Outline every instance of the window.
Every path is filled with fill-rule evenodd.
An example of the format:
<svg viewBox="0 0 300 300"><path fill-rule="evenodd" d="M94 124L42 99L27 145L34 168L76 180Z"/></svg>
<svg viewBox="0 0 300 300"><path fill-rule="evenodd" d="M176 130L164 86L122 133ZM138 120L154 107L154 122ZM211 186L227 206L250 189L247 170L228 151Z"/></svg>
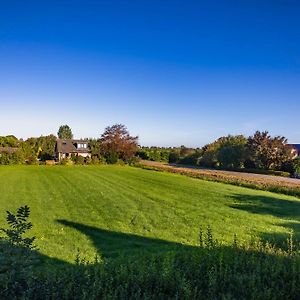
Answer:
<svg viewBox="0 0 300 300"><path fill-rule="evenodd" d="M87 148L87 144L85 143L78 143L77 146L78 149L82 149L82 148L86 149Z"/></svg>

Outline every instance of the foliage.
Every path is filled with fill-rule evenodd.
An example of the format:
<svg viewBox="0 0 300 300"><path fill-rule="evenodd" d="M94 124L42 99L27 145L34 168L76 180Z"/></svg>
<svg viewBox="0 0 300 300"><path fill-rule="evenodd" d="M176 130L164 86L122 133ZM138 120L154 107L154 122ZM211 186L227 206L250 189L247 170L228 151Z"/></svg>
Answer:
<svg viewBox="0 0 300 300"><path fill-rule="evenodd" d="M71 128L66 124L60 126L57 134L59 139L73 139L73 136Z"/></svg>
<svg viewBox="0 0 300 300"><path fill-rule="evenodd" d="M28 230L32 229L32 223L27 221L30 215L30 208L26 205L18 209L16 214L10 213L12 212L7 211L7 216L6 220L10 228L7 229L3 228L0 229L5 235L5 239L14 246L22 247L30 249L37 248L33 244L36 237L24 237Z"/></svg>
<svg viewBox="0 0 300 300"><path fill-rule="evenodd" d="M296 160L295 158L294 165L294 171L296 176L299 177L300 177L300 158L299 156Z"/></svg>
<svg viewBox="0 0 300 300"><path fill-rule="evenodd" d="M140 147L140 148L137 154L139 158L145 160L161 162L177 163L188 164L197 164L201 153L200 149L187 148L183 145L179 147L171 147L167 148L163 147Z"/></svg>
<svg viewBox="0 0 300 300"><path fill-rule="evenodd" d="M174 150L170 152L168 162L171 163L177 163L179 161L180 157L179 152Z"/></svg>
<svg viewBox="0 0 300 300"><path fill-rule="evenodd" d="M66 166L70 166L74 165L74 163L72 159L67 158L63 158L59 163L61 165Z"/></svg>
<svg viewBox="0 0 300 300"><path fill-rule="evenodd" d="M18 147L19 145L19 141L16 137L12 135L7 135L9 136L0 136L0 147Z"/></svg>
<svg viewBox="0 0 300 300"><path fill-rule="evenodd" d="M245 149L244 145L232 145L230 146L225 146L220 149L217 156L219 163L220 161L220 166L227 169L234 168L239 168L243 167L244 159L245 157L244 152L245 154Z"/></svg>
<svg viewBox="0 0 300 300"><path fill-rule="evenodd" d="M193 149L191 152L191 150L184 156L179 158L177 161L179 164L194 165L198 165L203 152L202 151L201 149Z"/></svg>
<svg viewBox="0 0 300 300"><path fill-rule="evenodd" d="M0 158L0 165L7 165L20 164L24 163L25 159L23 154L22 151L18 150L16 152L12 153L1 153Z"/></svg>
<svg viewBox="0 0 300 300"><path fill-rule="evenodd" d="M101 152L105 158L108 163L116 163L119 158L126 162L136 155L138 148L138 136L134 137L130 135L127 129L124 125L120 124L116 124L106 128L100 139L101 143Z"/></svg>
<svg viewBox="0 0 300 300"><path fill-rule="evenodd" d="M219 138L214 142L203 147L203 154L201 158L200 163L204 166L211 167L215 167L220 166L226 168L235 168L242 167L246 158L247 158L246 152L246 148L247 140L243 135L239 135L235 136L227 135L229 136Z"/></svg>
<svg viewBox="0 0 300 300"><path fill-rule="evenodd" d="M94 139L89 139L89 147L91 152L91 156L95 156L99 157L101 154L101 144L100 140Z"/></svg>
<svg viewBox="0 0 300 300"><path fill-rule="evenodd" d="M293 155L291 149L287 144L286 138L279 136L271 137L267 131L263 132L257 131L254 135L248 138L248 139L242 135L221 137L212 143L202 147L203 153L200 159L200 165L208 167L220 167L226 169L239 169L276 170L287 171L292 175L294 172Z"/></svg>
<svg viewBox="0 0 300 300"><path fill-rule="evenodd" d="M250 151L250 156L256 167L256 168L269 169L275 169L280 170L283 164L293 160L293 155L291 149L287 144L287 141L285 137L279 136L271 137L267 131L262 132L258 131L252 136L248 138L248 147Z"/></svg>
<svg viewBox="0 0 300 300"><path fill-rule="evenodd" d="M42 161L50 160L54 158L55 156L55 150L57 137L51 134L47 136L42 136L38 138L37 139L37 145L36 145L38 156Z"/></svg>
<svg viewBox="0 0 300 300"><path fill-rule="evenodd" d="M6 147L16 147L16 150L11 153L1 153L0 158L0 164L4 165L21 164L37 164L39 160L43 161L53 159L55 153L56 137L53 135L49 135L47 136L43 136L36 138L29 138L25 141L21 140L18 140L14 137L9 137L10 142L7 141L7 137L0 137L0 144L2 140L2 144L2 145ZM7 142L3 142L4 140Z"/></svg>
<svg viewBox="0 0 300 300"><path fill-rule="evenodd" d="M79 155L73 155L72 154L71 159L74 163L74 164L78 165L82 165L86 163L86 160L83 156Z"/></svg>
<svg viewBox="0 0 300 300"><path fill-rule="evenodd" d="M137 156L142 159L145 160L155 161L168 162L169 158L169 155L171 151L170 148L150 147L140 147L137 153Z"/></svg>
<svg viewBox="0 0 300 300"><path fill-rule="evenodd" d="M216 240L209 226L204 234L200 231L198 247L180 247L176 250L158 254L152 254L140 253L135 256L129 256L101 261L97 256L93 262L88 262L77 255L76 265L63 265L40 272L35 268L27 268L15 276L13 285L10 277L6 276L1 282L0 296L4 299L20 298L25 299L163 299L248 299L266 300L297 299L300 293L300 256L297 248L292 247L294 241L290 237L286 250L267 243L252 241L248 243L243 243L235 236L230 246L225 246Z"/></svg>
<svg viewBox="0 0 300 300"><path fill-rule="evenodd" d="M106 160L107 163L110 164L116 164L118 162L119 158L119 156L117 152L111 151L107 151L105 156Z"/></svg>

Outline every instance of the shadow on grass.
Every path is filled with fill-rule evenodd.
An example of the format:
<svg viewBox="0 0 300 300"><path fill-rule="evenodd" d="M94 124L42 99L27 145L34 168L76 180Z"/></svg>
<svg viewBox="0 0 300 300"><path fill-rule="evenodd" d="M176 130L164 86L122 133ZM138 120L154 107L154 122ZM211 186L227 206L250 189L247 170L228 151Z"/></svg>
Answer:
<svg viewBox="0 0 300 300"><path fill-rule="evenodd" d="M70 221L64 220L57 220L57 222L63 225L74 229L85 235L92 241L94 246L99 254L104 257L115 257L119 255L127 255L143 253L161 253L172 250L187 248L192 248L192 246L183 245L178 243L147 237L144 237L132 234L111 231Z"/></svg>
<svg viewBox="0 0 300 300"><path fill-rule="evenodd" d="M297 241L300 239L300 201L294 200L281 199L278 197L264 196L248 195L238 194L233 196L235 203L229 205L229 207L240 210L246 211L253 214L268 215L279 218L277 225L286 228L289 232L293 232L293 233ZM261 240L267 241L275 245L282 247L282 245L286 243L288 236L286 233L266 233L264 232L260 234Z"/></svg>
<svg viewBox="0 0 300 300"><path fill-rule="evenodd" d="M106 258L118 256L114 259L106 259L103 263L81 264L72 264L66 263L58 267L59 260L48 258L37 252L2 244L4 255L0 252L0 273L5 273L5 280L0 283L0 299L134 299L273 299L296 299L300 292L300 263L299 256L284 256L271 249L251 248L239 247L235 244L228 246L216 244L213 239L208 233L204 241L205 247L193 247L157 239L143 237L131 234L110 231L66 220L57 220L61 224L74 229L90 238L99 253ZM52 261L53 265L48 267L41 272L32 268L36 263L36 259ZM5 270L1 270L1 260L6 262Z"/></svg>
<svg viewBox="0 0 300 300"><path fill-rule="evenodd" d="M235 203L228 206L232 208L243 210L256 214L264 214L270 215L281 218L295 218L300 220L300 201L295 200L291 200L281 199L278 197L261 196L251 195L238 194L233 196Z"/></svg>

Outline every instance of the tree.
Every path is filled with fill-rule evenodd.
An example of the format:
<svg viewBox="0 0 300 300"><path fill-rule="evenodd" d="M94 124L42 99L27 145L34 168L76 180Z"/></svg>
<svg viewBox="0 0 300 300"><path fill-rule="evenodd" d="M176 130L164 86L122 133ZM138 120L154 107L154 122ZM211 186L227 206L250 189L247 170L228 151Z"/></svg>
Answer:
<svg viewBox="0 0 300 300"><path fill-rule="evenodd" d="M300 177L300 157L299 157L295 159L294 162L294 174L292 175L297 175L295 176Z"/></svg>
<svg viewBox="0 0 300 300"><path fill-rule="evenodd" d="M237 136L227 135L229 136L222 137L218 139L212 143L207 145L202 148L203 154L200 161L201 164L207 166L212 167L219 166L227 168L237 168L242 167L246 158L247 150L246 143L247 145L247 138L242 135L235 135Z"/></svg>
<svg viewBox="0 0 300 300"><path fill-rule="evenodd" d="M272 138L267 131L262 132L256 131L254 135L248 138L248 146L250 151L251 159L254 163L257 168L268 169L281 169L282 166L293 159L293 155L291 149L287 144L287 139L282 136L276 136Z"/></svg>
<svg viewBox="0 0 300 300"><path fill-rule="evenodd" d="M59 127L58 134L59 139L72 139L73 137L72 131L70 127L67 125L62 125Z"/></svg>
<svg viewBox="0 0 300 300"><path fill-rule="evenodd" d="M9 136L0 136L0 147L18 147L19 143L19 141L16 137L12 135L7 135Z"/></svg>
<svg viewBox="0 0 300 300"><path fill-rule="evenodd" d="M245 144L239 144L241 145L236 144L238 145L229 145L221 147L218 152L217 157L221 167L228 168L242 168L246 158L246 149Z"/></svg>
<svg viewBox="0 0 300 300"><path fill-rule="evenodd" d="M116 162L115 158L124 160L125 161L129 161L135 155L138 150L138 137L130 136L130 135L125 125L119 124L114 125L106 128L100 139L101 143L101 151L105 158L109 161Z"/></svg>

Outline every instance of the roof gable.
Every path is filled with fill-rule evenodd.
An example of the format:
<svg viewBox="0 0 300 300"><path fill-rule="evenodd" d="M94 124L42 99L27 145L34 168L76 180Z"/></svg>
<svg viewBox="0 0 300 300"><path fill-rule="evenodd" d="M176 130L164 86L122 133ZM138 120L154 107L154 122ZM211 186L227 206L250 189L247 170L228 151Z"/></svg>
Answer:
<svg viewBox="0 0 300 300"><path fill-rule="evenodd" d="M89 149L87 148L81 149L77 149L76 146L78 143L83 144L88 144L88 141L86 140L82 140L64 139L57 139L56 150L57 152L62 153L79 153L77 152L85 153L89 152Z"/></svg>

